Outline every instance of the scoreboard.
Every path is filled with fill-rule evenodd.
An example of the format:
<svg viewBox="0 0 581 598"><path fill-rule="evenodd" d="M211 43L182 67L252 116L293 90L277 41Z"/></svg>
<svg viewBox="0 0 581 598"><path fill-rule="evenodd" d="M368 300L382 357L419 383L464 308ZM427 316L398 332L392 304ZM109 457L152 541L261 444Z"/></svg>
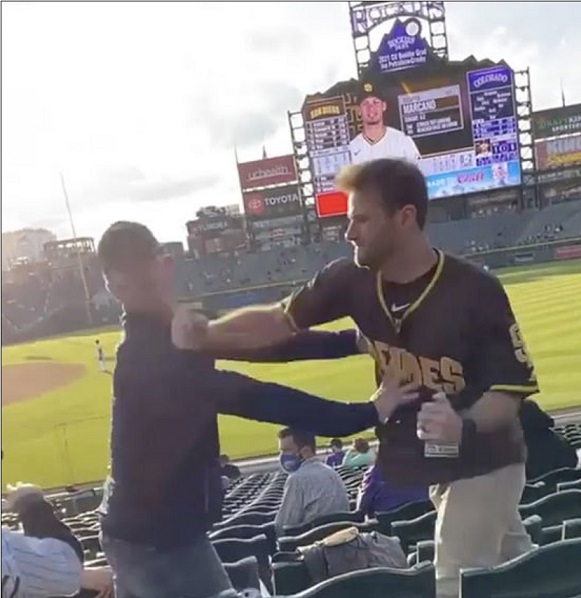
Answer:
<svg viewBox="0 0 581 598"><path fill-rule="evenodd" d="M344 166L350 164L351 160L349 147L350 139L348 116L344 97L338 96L310 104L305 119L305 134L312 166L313 183L316 192L330 191L334 189L334 179L337 172Z"/></svg>

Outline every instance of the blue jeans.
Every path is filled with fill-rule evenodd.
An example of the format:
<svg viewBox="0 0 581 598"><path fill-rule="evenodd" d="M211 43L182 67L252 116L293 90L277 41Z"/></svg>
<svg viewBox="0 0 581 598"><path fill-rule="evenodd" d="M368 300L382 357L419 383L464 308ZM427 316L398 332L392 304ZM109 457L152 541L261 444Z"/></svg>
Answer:
<svg viewBox="0 0 581 598"><path fill-rule="evenodd" d="M216 596L231 589L231 584L219 558L209 540L203 535L187 546L176 549L162 551L150 546L135 544L103 536L101 540L103 549L114 574L115 592L116 598L208 598Z"/></svg>

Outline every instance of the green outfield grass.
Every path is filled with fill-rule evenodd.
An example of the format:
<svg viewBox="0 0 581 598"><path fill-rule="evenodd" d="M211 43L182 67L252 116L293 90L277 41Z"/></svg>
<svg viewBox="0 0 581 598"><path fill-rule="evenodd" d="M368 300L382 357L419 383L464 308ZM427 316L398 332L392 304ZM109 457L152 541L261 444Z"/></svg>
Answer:
<svg viewBox="0 0 581 598"><path fill-rule="evenodd" d="M108 450L111 376L99 372L95 360L94 340L99 337L108 355L112 354L121 334L108 330L2 348L2 366L50 359L54 363L84 364L87 370L84 377L58 390L45 393L32 400L12 404L2 409L2 445L5 455L2 470L2 483L24 480L51 487L102 479L106 475ZM581 406L581 327L579 320L581 301L581 260L510 269L499 272L511 298L530 351L535 361L542 390L539 400L546 409L557 409ZM308 362L280 365L219 364L267 380L273 380L334 399L356 401L365 401L373 390L372 361L367 357L361 356L333 362ZM275 427L223 416L220 422L222 449L234 457L248 457L271 453L275 450ZM330 329L349 327L348 320L331 324Z"/></svg>

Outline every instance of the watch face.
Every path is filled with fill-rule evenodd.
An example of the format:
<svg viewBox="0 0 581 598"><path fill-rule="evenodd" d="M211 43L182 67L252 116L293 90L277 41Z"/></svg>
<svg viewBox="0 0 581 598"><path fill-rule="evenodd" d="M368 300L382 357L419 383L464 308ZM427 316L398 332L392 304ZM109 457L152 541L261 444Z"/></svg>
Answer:
<svg viewBox="0 0 581 598"><path fill-rule="evenodd" d="M406 23L405 28L406 34L410 36L410 37L414 37L418 35L421 31L421 27L418 21L415 20L411 20Z"/></svg>

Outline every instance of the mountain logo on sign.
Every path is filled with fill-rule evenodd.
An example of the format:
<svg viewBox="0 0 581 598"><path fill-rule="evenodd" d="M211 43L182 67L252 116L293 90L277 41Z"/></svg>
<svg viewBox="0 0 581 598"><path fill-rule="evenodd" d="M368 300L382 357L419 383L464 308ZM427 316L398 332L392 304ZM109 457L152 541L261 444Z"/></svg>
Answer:
<svg viewBox="0 0 581 598"><path fill-rule="evenodd" d="M422 28L420 22L416 19L410 19L403 21L397 19L388 35L384 35L374 56L372 62L376 71L383 73L406 69L426 64L430 51L430 47L426 39L422 37Z"/></svg>

